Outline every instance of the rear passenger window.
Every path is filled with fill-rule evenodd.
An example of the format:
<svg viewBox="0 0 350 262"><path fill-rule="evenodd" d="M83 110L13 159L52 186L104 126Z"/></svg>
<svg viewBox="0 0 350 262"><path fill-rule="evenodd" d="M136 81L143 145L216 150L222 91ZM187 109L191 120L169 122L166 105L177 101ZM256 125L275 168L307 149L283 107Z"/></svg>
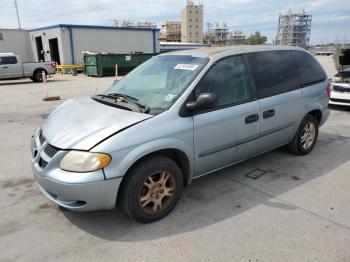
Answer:
<svg viewBox="0 0 350 262"><path fill-rule="evenodd" d="M14 56L6 56L4 57L0 57L0 64L16 64L17 62L17 58Z"/></svg>
<svg viewBox="0 0 350 262"><path fill-rule="evenodd" d="M296 89L300 88L300 85L295 63L291 54L289 51L266 51L268 52L248 53L247 56L254 79L258 94L258 98L264 98L295 90Z"/></svg>
<svg viewBox="0 0 350 262"><path fill-rule="evenodd" d="M300 78L301 85L304 86L310 85L315 83L324 81L326 78L326 76L323 70L319 64L313 56L305 52L301 51L292 51L292 53L294 57L296 62L297 68Z"/></svg>

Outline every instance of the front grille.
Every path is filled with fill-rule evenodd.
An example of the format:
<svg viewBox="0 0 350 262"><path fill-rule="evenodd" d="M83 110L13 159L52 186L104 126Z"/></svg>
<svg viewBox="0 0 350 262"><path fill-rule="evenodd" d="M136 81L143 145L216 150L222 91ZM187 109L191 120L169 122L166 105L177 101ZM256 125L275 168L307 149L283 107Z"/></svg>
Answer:
<svg viewBox="0 0 350 262"><path fill-rule="evenodd" d="M334 102L345 103L350 104L350 100L340 99L338 99L330 98L330 101Z"/></svg>
<svg viewBox="0 0 350 262"><path fill-rule="evenodd" d="M337 85L333 85L333 90L336 92L350 92L350 88L348 88L341 86Z"/></svg>
<svg viewBox="0 0 350 262"><path fill-rule="evenodd" d="M39 140L41 145L45 142L45 138L44 138L42 130L40 130L39 136Z"/></svg>
<svg viewBox="0 0 350 262"><path fill-rule="evenodd" d="M44 150L45 153L52 158L59 150L60 152L60 149L49 144L48 143Z"/></svg>
<svg viewBox="0 0 350 262"><path fill-rule="evenodd" d="M48 162L47 162L41 158L40 158L38 162L39 166L43 169L47 166Z"/></svg>

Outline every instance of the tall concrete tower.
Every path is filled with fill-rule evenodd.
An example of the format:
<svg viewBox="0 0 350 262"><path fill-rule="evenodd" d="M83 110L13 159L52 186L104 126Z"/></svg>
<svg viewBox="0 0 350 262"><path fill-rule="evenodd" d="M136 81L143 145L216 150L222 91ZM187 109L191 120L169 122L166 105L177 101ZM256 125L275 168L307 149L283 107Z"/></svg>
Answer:
<svg viewBox="0 0 350 262"><path fill-rule="evenodd" d="M199 43L202 44L203 42L203 5L195 5L192 0L188 0L187 3L186 7L184 7L181 11L181 42L195 43Z"/></svg>

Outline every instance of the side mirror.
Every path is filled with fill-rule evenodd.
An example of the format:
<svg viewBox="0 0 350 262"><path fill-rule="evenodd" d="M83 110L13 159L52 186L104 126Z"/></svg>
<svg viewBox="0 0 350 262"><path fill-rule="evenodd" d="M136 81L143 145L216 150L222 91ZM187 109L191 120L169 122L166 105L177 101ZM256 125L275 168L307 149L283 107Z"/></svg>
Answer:
<svg viewBox="0 0 350 262"><path fill-rule="evenodd" d="M212 108L216 106L216 95L212 93L203 93L198 96L197 100L192 102L188 102L186 105L186 109L190 112L192 112L200 110Z"/></svg>

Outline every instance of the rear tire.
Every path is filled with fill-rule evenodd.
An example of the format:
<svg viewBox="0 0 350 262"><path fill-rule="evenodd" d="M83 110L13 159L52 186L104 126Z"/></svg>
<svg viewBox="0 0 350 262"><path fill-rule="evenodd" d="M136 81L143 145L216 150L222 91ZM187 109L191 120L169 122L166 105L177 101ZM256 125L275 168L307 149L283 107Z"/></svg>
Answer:
<svg viewBox="0 0 350 262"><path fill-rule="evenodd" d="M316 118L312 115L307 115L302 121L292 141L287 147L290 152L297 155L305 155L310 153L313 149L316 143L318 136L319 123L318 122Z"/></svg>
<svg viewBox="0 0 350 262"><path fill-rule="evenodd" d="M42 71L45 71L46 76L47 74L48 73L44 70L36 69L38 70L35 70L31 79L35 82L43 82L42 73Z"/></svg>
<svg viewBox="0 0 350 262"><path fill-rule="evenodd" d="M161 219L171 212L177 203L183 190L183 178L182 173L178 165L172 160L163 156L157 156L143 159L133 167L127 174L121 190L122 190L120 196L121 206L125 213L135 220L142 223L149 223Z"/></svg>

